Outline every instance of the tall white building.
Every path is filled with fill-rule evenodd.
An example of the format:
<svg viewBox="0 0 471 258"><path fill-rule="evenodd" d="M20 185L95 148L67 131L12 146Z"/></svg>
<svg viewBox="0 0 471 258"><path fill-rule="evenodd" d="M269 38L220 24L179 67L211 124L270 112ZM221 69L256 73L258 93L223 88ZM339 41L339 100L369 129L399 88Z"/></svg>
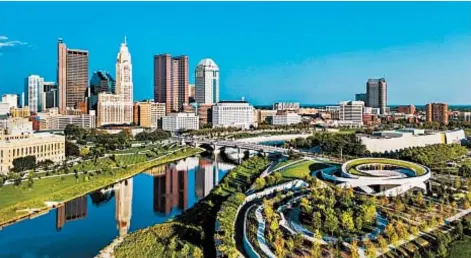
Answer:
<svg viewBox="0 0 471 258"><path fill-rule="evenodd" d="M212 59L207 58L200 61L196 68L195 73L195 99L198 104L213 104L219 101L219 68L216 64Z"/></svg>
<svg viewBox="0 0 471 258"><path fill-rule="evenodd" d="M340 103L339 116L340 124L347 124L359 126L363 124L363 118L364 102L362 101L344 101Z"/></svg>
<svg viewBox="0 0 471 258"><path fill-rule="evenodd" d="M131 124L133 121L133 93L132 70L131 55L129 52L127 45L126 36L124 41L121 45L119 52L117 56L116 71L116 94L121 95L123 102L124 115L123 122L126 124Z"/></svg>
<svg viewBox="0 0 471 258"><path fill-rule="evenodd" d="M212 119L214 127L237 127L246 129L250 129L250 125L254 124L254 108L248 102L241 100L243 101L222 101L217 103L213 106L212 113Z"/></svg>
<svg viewBox="0 0 471 258"><path fill-rule="evenodd" d="M173 132L181 130L198 130L199 128L199 116L197 116L193 113L171 113L166 116L162 118L162 129L166 131L170 131Z"/></svg>
<svg viewBox="0 0 471 258"><path fill-rule="evenodd" d="M101 93L98 94L97 113L97 128L104 125L115 124L125 124L124 116L125 112L123 103L123 96L119 94Z"/></svg>
<svg viewBox="0 0 471 258"><path fill-rule="evenodd" d="M18 95L16 94L4 94L2 97L2 103L6 103L9 104L9 108L13 107L16 108L18 107Z"/></svg>
<svg viewBox="0 0 471 258"><path fill-rule="evenodd" d="M40 99L43 90L44 78L41 77L37 75L29 75L25 80L26 105L29 106L31 112L37 112L42 111L42 107Z"/></svg>

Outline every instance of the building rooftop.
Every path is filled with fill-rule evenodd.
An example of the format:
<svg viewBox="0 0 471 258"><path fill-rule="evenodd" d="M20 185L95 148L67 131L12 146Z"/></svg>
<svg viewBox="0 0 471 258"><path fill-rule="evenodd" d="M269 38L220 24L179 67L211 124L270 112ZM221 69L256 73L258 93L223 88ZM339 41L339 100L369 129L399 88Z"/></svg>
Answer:
<svg viewBox="0 0 471 258"><path fill-rule="evenodd" d="M211 67L218 68L219 68L215 62L211 59L210 58L207 58L203 59L199 62L197 66Z"/></svg>
<svg viewBox="0 0 471 258"><path fill-rule="evenodd" d="M235 104L236 103L248 103L247 101L243 100L233 100L229 101L229 100L227 101L220 101L216 104L222 103L221 104L231 103Z"/></svg>

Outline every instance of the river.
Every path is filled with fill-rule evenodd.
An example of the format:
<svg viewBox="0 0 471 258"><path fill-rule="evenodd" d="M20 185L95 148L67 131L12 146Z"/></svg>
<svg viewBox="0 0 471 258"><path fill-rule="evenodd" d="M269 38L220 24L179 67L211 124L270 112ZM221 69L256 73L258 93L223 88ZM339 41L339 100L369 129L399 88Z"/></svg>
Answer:
<svg viewBox="0 0 471 258"><path fill-rule="evenodd" d="M134 177L102 190L88 194L66 203L65 205L33 219L29 219L6 227L0 230L0 257L43 258L74 258L93 257L104 247L117 237L157 223L162 223L179 214L184 210L190 208L200 199L207 195L210 191L234 165L205 157L191 157L180 161L160 166L153 169L139 174Z"/></svg>

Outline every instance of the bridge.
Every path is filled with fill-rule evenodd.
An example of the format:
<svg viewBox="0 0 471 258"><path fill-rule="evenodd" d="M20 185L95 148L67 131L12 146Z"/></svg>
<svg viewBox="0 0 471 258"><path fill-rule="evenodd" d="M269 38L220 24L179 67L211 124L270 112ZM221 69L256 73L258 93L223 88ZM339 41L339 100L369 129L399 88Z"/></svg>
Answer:
<svg viewBox="0 0 471 258"><path fill-rule="evenodd" d="M194 146L209 145L216 151L223 147L250 150L258 151L266 153L276 153L287 154L291 149L280 147L264 145L256 143L250 143L238 141L217 140L213 139L200 139L184 138L180 137L178 139L187 144L194 145ZM297 150L293 150L291 151L298 152Z"/></svg>

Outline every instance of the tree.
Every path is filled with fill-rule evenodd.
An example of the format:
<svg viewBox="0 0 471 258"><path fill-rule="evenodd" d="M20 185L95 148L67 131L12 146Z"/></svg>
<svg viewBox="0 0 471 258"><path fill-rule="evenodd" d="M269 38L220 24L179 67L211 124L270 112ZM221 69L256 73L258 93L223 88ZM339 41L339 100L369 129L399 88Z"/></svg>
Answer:
<svg viewBox="0 0 471 258"><path fill-rule="evenodd" d="M256 179L254 184L254 188L257 190L263 189L265 186L266 182L264 178L259 177L259 178Z"/></svg>
<svg viewBox="0 0 471 258"><path fill-rule="evenodd" d="M361 209L363 217L363 221L368 224L373 223L376 217L376 206L373 204L368 204L370 205L365 204L361 204Z"/></svg>
<svg viewBox="0 0 471 258"><path fill-rule="evenodd" d="M460 189L462 184L461 185L461 180L459 176L456 176L455 179L455 187L456 189Z"/></svg>
<svg viewBox="0 0 471 258"><path fill-rule="evenodd" d="M192 254L193 258L202 258L204 257L203 253L200 248L196 247L194 247Z"/></svg>
<svg viewBox="0 0 471 258"><path fill-rule="evenodd" d="M320 230L321 228L322 223L321 214L320 212L314 212L313 215L312 221L312 225L315 230Z"/></svg>
<svg viewBox="0 0 471 258"><path fill-rule="evenodd" d="M423 195L421 191L419 191L416 197L415 201L417 205L422 206L424 205L424 199Z"/></svg>
<svg viewBox="0 0 471 258"><path fill-rule="evenodd" d="M338 229L338 220L333 209L332 208L328 208L326 214L325 225L326 231L330 232L332 236Z"/></svg>
<svg viewBox="0 0 471 258"><path fill-rule="evenodd" d="M456 230L460 240L463 240L464 233L463 232L463 226L461 221L459 221L456 227Z"/></svg>
<svg viewBox="0 0 471 258"><path fill-rule="evenodd" d="M13 167L13 171L20 172L32 169L36 167L36 157L31 155L29 156L27 156L14 159L12 163L13 163L14 169Z"/></svg>
<svg viewBox="0 0 471 258"><path fill-rule="evenodd" d="M357 216L355 219L355 224L357 231L361 231L363 227L363 218L362 220L361 216Z"/></svg>
<svg viewBox="0 0 471 258"><path fill-rule="evenodd" d="M353 240L352 244L351 245L350 252L351 250L351 258L360 258L358 244L357 240Z"/></svg>
<svg viewBox="0 0 471 258"><path fill-rule="evenodd" d="M352 213L347 211L343 211L341 215L341 221L343 229L349 232L353 231L355 227L352 215Z"/></svg>
<svg viewBox="0 0 471 258"><path fill-rule="evenodd" d="M367 241L364 241L364 245L366 248L366 253L365 253L368 258L375 258L377 253L376 248L373 243L369 240L365 240Z"/></svg>
<svg viewBox="0 0 471 258"><path fill-rule="evenodd" d="M314 240L312 244L311 251L311 257L314 258L321 258L322 256L322 251L320 241L322 238L321 234L320 234L319 230L316 230L314 236Z"/></svg>
<svg viewBox="0 0 471 258"><path fill-rule="evenodd" d="M383 252L387 252L389 249L388 244L385 238L381 235L380 235L377 240L382 251Z"/></svg>
<svg viewBox="0 0 471 258"><path fill-rule="evenodd" d="M66 141L65 144L65 156L68 157L74 156L76 157L80 156L80 151L79 147L75 144L69 141Z"/></svg>
<svg viewBox="0 0 471 258"><path fill-rule="evenodd" d="M295 243L294 242L292 237L289 237L286 241L285 243L287 248L288 253L292 253L294 250Z"/></svg>
<svg viewBox="0 0 471 258"><path fill-rule="evenodd" d="M32 188L32 187L34 183L34 171L33 173L32 171L28 173L28 187L31 188Z"/></svg>

